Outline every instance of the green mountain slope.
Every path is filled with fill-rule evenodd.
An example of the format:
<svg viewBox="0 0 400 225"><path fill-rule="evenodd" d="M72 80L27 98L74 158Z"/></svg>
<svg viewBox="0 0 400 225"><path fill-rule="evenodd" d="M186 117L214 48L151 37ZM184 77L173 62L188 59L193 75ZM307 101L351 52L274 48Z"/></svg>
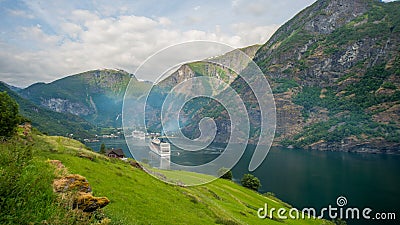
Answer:
<svg viewBox="0 0 400 225"><path fill-rule="evenodd" d="M210 59L188 63L181 66L169 76L157 83L156 88L152 90L148 103L150 105L148 115L148 119L147 124L151 131L158 132L161 128L160 114L162 103L166 97L176 85L185 81L189 80L184 89L181 88L179 92L185 96L189 96L195 93L207 93L211 95L221 94L225 88L237 79L239 73L246 67L248 62L253 58L260 45L253 45L240 49L231 51L219 56L214 57ZM219 103L208 98L200 97L188 102L180 113L180 124L184 125L183 132L186 136L193 138L198 136L201 132L198 128L198 123L205 115L216 119L216 124L218 128L218 135L214 142L227 142L228 138L226 136L230 126L230 122L226 112ZM201 86L190 82L190 79L203 76L210 77L223 81L227 85L223 86L214 82L213 83L203 80ZM177 127L166 126L167 131L177 131ZM173 97L177 103L182 96L178 96L180 95ZM243 53L249 57L244 58Z"/></svg>
<svg viewBox="0 0 400 225"><path fill-rule="evenodd" d="M43 106L57 112L74 114L89 121L97 126L104 127L121 127L121 113L123 97L127 85L133 75L121 70L104 70L98 70L90 71L79 74L66 77L48 84L42 83L34 84L20 91L19 93L36 104Z"/></svg>
<svg viewBox="0 0 400 225"><path fill-rule="evenodd" d="M245 64L249 61L241 62L240 60L244 57L240 57L242 53L246 54L251 60L254 57L257 51L260 47L260 45L252 45L238 50L234 50L226 53L220 56L217 56L211 60L207 61L208 60L203 61L193 62L185 64L178 68L177 71L158 83L158 86L168 89L188 79L195 77L201 76L205 76L214 77L223 81L228 84L232 83L237 77L237 73L240 73L247 65ZM237 71L233 71L233 67L237 69Z"/></svg>
<svg viewBox="0 0 400 225"><path fill-rule="evenodd" d="M5 91L19 104L20 114L27 118L31 121L34 126L42 132L47 133L53 135L62 135L73 134L82 138L88 137L92 137L95 132L95 128L93 125L77 116L73 115L69 113L58 113L37 105L28 100L23 98L13 91L8 88L6 84L0 82L0 91Z"/></svg>
<svg viewBox="0 0 400 225"><path fill-rule="evenodd" d="M277 219L259 219L256 211L266 203L271 207L283 207L288 209L288 205L273 197L267 197L248 189L242 187L230 181L220 179L205 185L194 187L184 187L167 184L152 177L141 169L133 167L128 163L117 159L111 159L85 149L81 143L73 140L61 137L37 136L38 143L42 146L36 156L40 159L59 159L68 169L70 173L78 173L86 177L91 185L95 195L108 197L111 203L104 208L104 213L110 218L112 223L119 224L235 224L280 224L284 221ZM284 224L331 224L327 221L307 219L305 220L285 220ZM175 171L169 171L177 177L185 177L185 172ZM200 178L205 175L191 173L190 176Z"/></svg>
<svg viewBox="0 0 400 225"><path fill-rule="evenodd" d="M400 145L400 119L398 115L400 96L400 54L400 6L399 2L384 3L372 0L338 1L320 0L301 12L278 30L256 53L255 60L272 83L277 105L278 121L277 134L284 144L324 150L329 149L356 151L389 151L398 149Z"/></svg>

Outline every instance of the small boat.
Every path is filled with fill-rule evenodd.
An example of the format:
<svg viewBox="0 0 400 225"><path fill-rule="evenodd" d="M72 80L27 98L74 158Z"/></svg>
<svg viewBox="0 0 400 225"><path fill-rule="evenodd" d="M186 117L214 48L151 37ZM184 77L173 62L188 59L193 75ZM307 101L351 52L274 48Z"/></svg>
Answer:
<svg viewBox="0 0 400 225"><path fill-rule="evenodd" d="M170 156L171 154L170 144L165 142L163 142L158 138L153 138L151 141L150 145L150 149L154 152L162 157Z"/></svg>

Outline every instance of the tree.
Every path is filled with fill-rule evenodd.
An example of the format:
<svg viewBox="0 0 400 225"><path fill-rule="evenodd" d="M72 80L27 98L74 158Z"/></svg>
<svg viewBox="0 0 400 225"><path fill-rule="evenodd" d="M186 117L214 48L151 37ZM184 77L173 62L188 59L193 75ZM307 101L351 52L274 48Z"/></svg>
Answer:
<svg viewBox="0 0 400 225"><path fill-rule="evenodd" d="M261 186L260 180L258 178L251 174L244 174L241 180L241 182L242 186L250 189L255 190L257 191Z"/></svg>
<svg viewBox="0 0 400 225"><path fill-rule="evenodd" d="M4 137L8 137L12 136L15 132L18 124L20 121L18 105L6 92L0 92L0 136Z"/></svg>
<svg viewBox="0 0 400 225"><path fill-rule="evenodd" d="M104 143L102 143L100 147L99 153L101 154L105 154L106 152L106 148Z"/></svg>
<svg viewBox="0 0 400 225"><path fill-rule="evenodd" d="M218 170L218 176L221 178L229 180L232 180L233 175L232 174L231 170L230 170L226 168L222 167L222 168Z"/></svg>

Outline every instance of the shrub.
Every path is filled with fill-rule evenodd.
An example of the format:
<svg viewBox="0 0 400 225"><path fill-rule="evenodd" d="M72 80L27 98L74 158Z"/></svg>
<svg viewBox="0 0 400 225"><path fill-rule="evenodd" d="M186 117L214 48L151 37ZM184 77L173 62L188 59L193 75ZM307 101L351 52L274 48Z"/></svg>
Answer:
<svg viewBox="0 0 400 225"><path fill-rule="evenodd" d="M251 174L244 174L241 180L241 182L242 186L250 189L255 190L257 191L261 186L260 180L258 178Z"/></svg>
<svg viewBox="0 0 400 225"><path fill-rule="evenodd" d="M231 180L232 180L233 175L232 174L231 170L228 169L223 167L224 168L219 169L218 174L219 177L224 179Z"/></svg>

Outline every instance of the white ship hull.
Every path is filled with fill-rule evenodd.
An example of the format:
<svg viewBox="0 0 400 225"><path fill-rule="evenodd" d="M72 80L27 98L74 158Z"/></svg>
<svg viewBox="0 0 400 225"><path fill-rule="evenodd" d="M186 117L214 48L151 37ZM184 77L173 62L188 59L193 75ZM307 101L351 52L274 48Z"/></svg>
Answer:
<svg viewBox="0 0 400 225"><path fill-rule="evenodd" d="M152 151L158 155L162 157L169 157L171 154L170 145L171 144L162 142L158 139L153 139L151 142L149 148L150 146L151 151Z"/></svg>

